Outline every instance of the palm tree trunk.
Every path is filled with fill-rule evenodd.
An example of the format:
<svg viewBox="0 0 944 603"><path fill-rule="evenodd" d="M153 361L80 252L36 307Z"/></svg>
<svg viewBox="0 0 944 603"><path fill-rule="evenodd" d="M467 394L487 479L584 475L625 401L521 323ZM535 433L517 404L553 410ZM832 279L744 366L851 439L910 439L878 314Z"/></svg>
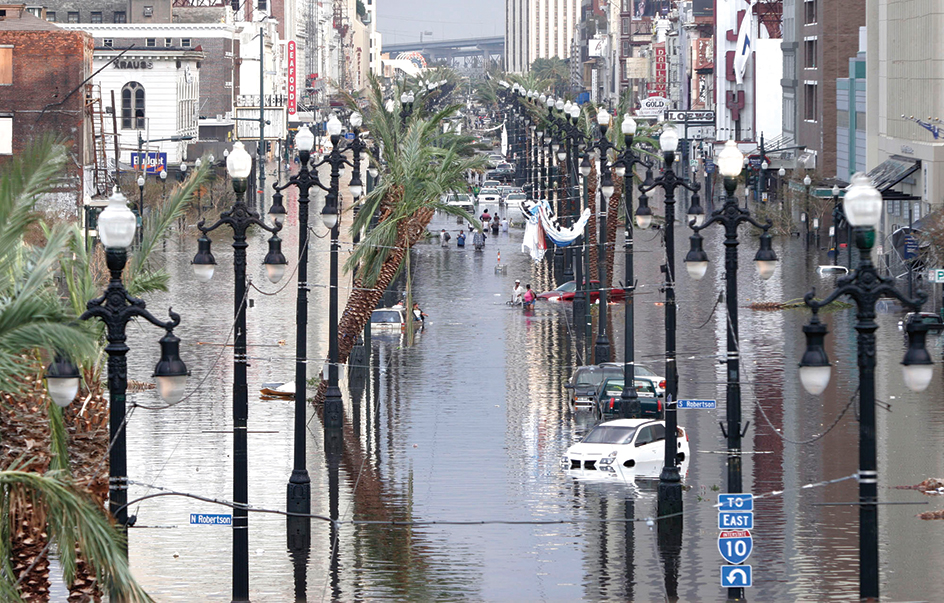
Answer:
<svg viewBox="0 0 944 603"><path fill-rule="evenodd" d="M338 330L338 363L343 364L347 361L358 336L370 319L371 313L378 303L387 287L394 279L408 251L424 234L435 212L433 208L418 210L410 220L405 221L398 225L397 248L391 251L384 262L376 282L372 288L365 288L360 278L356 279L352 291L340 320ZM314 399L315 404L323 403L327 387L327 380L323 378ZM411 312L412 308L407 308L407 312Z"/></svg>
<svg viewBox="0 0 944 603"><path fill-rule="evenodd" d="M591 218L587 225L587 244L589 247L589 271L586 277L589 280L595 280L598 276L597 226L596 224L598 217L596 211L596 196L598 181L595 161L590 161L591 166L591 170L587 180L588 184L588 196L591 212Z"/></svg>
<svg viewBox="0 0 944 603"><path fill-rule="evenodd" d="M608 287L612 287L614 282L614 262L616 242L617 224L623 186L623 178L617 175L614 170L612 177L614 187L614 191L608 200L607 215L607 225L605 255L605 271L606 279L603 286Z"/></svg>

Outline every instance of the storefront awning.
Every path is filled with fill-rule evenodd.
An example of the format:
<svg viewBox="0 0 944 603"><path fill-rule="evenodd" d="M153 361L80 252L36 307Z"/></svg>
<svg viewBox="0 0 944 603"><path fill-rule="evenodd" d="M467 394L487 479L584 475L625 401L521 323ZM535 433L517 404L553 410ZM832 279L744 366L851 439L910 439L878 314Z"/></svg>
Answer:
<svg viewBox="0 0 944 603"><path fill-rule="evenodd" d="M919 169L921 165L920 160L916 159L893 155L877 166L868 172L868 176L872 181L874 185L883 195L892 188Z"/></svg>

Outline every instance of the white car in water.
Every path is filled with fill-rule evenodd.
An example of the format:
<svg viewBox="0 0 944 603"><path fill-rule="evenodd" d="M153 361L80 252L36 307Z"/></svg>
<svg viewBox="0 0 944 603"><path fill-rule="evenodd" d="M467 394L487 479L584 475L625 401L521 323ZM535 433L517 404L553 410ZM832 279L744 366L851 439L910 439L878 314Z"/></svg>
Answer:
<svg viewBox="0 0 944 603"><path fill-rule="evenodd" d="M576 477L591 477L632 471L636 477L658 477L663 467L665 454L665 421L646 419L618 419L598 424L578 443L571 446L561 458L561 468ZM684 428L678 427L676 463L681 466L680 471L684 479L690 454L688 436Z"/></svg>

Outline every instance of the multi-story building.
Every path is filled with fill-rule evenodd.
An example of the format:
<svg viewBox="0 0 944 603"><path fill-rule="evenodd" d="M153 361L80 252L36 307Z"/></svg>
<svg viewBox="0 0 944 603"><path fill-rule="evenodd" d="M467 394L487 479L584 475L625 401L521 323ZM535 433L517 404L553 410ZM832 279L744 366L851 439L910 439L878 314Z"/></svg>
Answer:
<svg viewBox="0 0 944 603"><path fill-rule="evenodd" d="M848 77L837 79L836 111L837 171L836 178L847 183L854 172L867 172L866 153L866 94L866 60L865 56L866 32L864 26L860 31L860 50L854 58L850 58L848 64Z"/></svg>
<svg viewBox="0 0 944 603"><path fill-rule="evenodd" d="M813 169L826 178L836 175L836 115L833 109L836 105L836 80L847 75L849 59L857 55L859 28L865 25L865 0L783 0L783 78L781 82L783 93L783 132L806 150L800 157L801 166Z"/></svg>
<svg viewBox="0 0 944 603"><path fill-rule="evenodd" d="M67 31L42 19L42 10L37 10L39 18L20 5L0 5L0 123L0 162L22 152L30 142L45 134L61 135L69 144L72 161L67 162L66 169L71 177L68 187L59 198L68 200L59 210L69 212L81 207L85 197L96 193L94 138L91 116L87 107L90 88L86 81L92 70L93 42L90 36L82 32Z"/></svg>
<svg viewBox="0 0 944 603"><path fill-rule="evenodd" d="M942 43L938 28L944 9L944 0L931 0L917 4L895 0L866 0L867 27L866 66L866 129L867 133L866 164L886 203L879 241L883 241L900 226L907 226L910 220L917 221L941 205L944 193L944 65L941 61ZM879 251L890 252L887 246Z"/></svg>
<svg viewBox="0 0 944 603"><path fill-rule="evenodd" d="M524 73L528 71L531 61L529 55L528 35L529 29L529 13L528 8L531 0L505 0L505 70L512 73Z"/></svg>
<svg viewBox="0 0 944 603"><path fill-rule="evenodd" d="M525 73L536 59L560 58L566 61L571 55L572 40L578 24L581 22L581 0L506 0L506 17L505 64L507 70L516 73Z"/></svg>

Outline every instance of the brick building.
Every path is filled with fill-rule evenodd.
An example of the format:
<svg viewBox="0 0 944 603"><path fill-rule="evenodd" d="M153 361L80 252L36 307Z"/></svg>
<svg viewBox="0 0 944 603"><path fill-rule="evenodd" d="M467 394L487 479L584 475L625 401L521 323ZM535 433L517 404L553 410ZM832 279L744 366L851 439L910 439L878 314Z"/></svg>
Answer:
<svg viewBox="0 0 944 603"><path fill-rule="evenodd" d="M19 153L33 140L47 133L55 133L70 142L73 159L68 168L74 177L74 186L70 185L66 196L78 207L83 201L82 189L91 197L95 188L95 160L92 125L87 101L90 93L86 80L92 72L93 44L91 36L81 31L66 31L28 12L23 5L0 5L0 162Z"/></svg>

